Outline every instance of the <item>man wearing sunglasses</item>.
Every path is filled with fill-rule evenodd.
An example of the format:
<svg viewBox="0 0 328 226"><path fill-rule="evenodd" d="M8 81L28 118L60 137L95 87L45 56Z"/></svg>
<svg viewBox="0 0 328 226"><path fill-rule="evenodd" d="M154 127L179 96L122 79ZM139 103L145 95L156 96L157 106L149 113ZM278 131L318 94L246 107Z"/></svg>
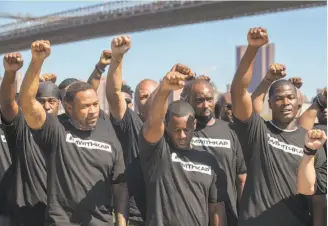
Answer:
<svg viewBox="0 0 328 226"><path fill-rule="evenodd" d="M227 122L233 122L232 111L231 94L228 92L221 95L219 100L217 104L218 106L216 110L216 117L220 119Z"/></svg>

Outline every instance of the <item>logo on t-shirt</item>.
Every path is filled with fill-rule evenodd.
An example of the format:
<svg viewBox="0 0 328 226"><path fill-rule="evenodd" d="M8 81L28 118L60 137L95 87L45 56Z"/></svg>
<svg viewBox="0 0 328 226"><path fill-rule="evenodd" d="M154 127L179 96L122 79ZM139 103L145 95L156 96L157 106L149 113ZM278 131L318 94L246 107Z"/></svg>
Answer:
<svg viewBox="0 0 328 226"><path fill-rule="evenodd" d="M73 137L72 134L68 133L66 137L66 142L70 143L74 143L76 146L85 148L90 149L96 149L105 151L110 152L112 152L111 146L108 144L96 141L90 140L83 140L79 138Z"/></svg>
<svg viewBox="0 0 328 226"><path fill-rule="evenodd" d="M3 143L6 143L7 142L5 136L3 135L1 135L1 139Z"/></svg>
<svg viewBox="0 0 328 226"><path fill-rule="evenodd" d="M191 142L192 144L193 145L198 146L215 147L231 148L231 145L230 140L222 139L204 138L197 137L193 137Z"/></svg>
<svg viewBox="0 0 328 226"><path fill-rule="evenodd" d="M276 148L285 152L296 155L301 156L303 156L303 149L293 145L287 144L278 140L279 139L272 137L268 132L268 143L275 148Z"/></svg>
<svg viewBox="0 0 328 226"><path fill-rule="evenodd" d="M176 153L172 153L171 157L173 162L176 162L181 163L182 168L186 171L193 171L202 173L206 174L211 175L211 167L206 165L198 164L196 164L192 162L187 162L182 160L178 157Z"/></svg>

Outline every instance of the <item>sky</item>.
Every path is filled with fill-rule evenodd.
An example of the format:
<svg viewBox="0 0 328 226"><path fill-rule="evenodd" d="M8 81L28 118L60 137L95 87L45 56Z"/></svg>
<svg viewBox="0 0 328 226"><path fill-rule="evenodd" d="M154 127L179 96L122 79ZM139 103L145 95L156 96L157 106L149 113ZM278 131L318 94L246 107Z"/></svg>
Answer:
<svg viewBox="0 0 328 226"><path fill-rule="evenodd" d="M310 98L316 94L316 89L327 85L327 6L315 8L261 15L190 25L160 29L128 34L132 41L132 47L124 58L123 71L124 80L134 89L138 82L145 78L160 80L176 62L186 64L198 73L209 75L221 93L226 91L226 85L230 83L236 70L236 45L247 45L247 33L249 28L260 26L267 28L270 41L275 44L275 62L285 64L287 69L287 77L301 77L304 83L301 91ZM52 46L52 52L43 65L42 73L55 73L59 82L68 77L75 77L83 80L87 79L98 61L102 50L110 48L110 42L115 37L105 37L83 41ZM54 2L24 1L0 1L0 12L15 14L20 13L38 16L101 3L96 1L88 2L81 2L77 1L69 2L58 1ZM24 65L21 71L25 73L31 58L30 50L21 51L24 61ZM12 22L0 18L0 24ZM3 66L0 64L0 74L3 74Z"/></svg>

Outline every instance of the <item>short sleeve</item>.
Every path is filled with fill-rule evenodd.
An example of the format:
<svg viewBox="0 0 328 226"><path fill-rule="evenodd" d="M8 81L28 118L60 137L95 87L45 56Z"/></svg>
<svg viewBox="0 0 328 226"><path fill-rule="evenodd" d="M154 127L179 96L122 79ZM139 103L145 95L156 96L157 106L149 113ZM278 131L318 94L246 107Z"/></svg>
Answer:
<svg viewBox="0 0 328 226"><path fill-rule="evenodd" d="M241 145L237 136L233 130L232 132L232 138L234 143L234 147L236 155L236 173L237 175L246 174L247 172L246 164L245 161Z"/></svg>
<svg viewBox="0 0 328 226"><path fill-rule="evenodd" d="M61 133L65 133L63 127L59 121L57 117L47 113L46 115L46 119L44 124L40 130L32 130L33 132L33 136L35 140L36 143L45 150L48 150L50 146L51 147L57 147Z"/></svg>
<svg viewBox="0 0 328 226"><path fill-rule="evenodd" d="M124 175L125 170L125 166L124 162L123 153L121 149L115 149L116 155L116 156L112 173L112 180L113 184L123 183L126 181Z"/></svg>
<svg viewBox="0 0 328 226"><path fill-rule="evenodd" d="M150 143L145 140L142 130L141 130L139 134L139 142L140 158L140 162L143 170L144 176L148 179L152 176L153 170L158 162L164 159L166 160L166 158L170 149L169 148L167 144L164 136L156 143Z"/></svg>
<svg viewBox="0 0 328 226"><path fill-rule="evenodd" d="M217 203L218 201L218 195L217 180L217 176L215 173L214 175L211 186L210 187L208 201L210 203Z"/></svg>
<svg viewBox="0 0 328 226"><path fill-rule="evenodd" d="M327 194L327 159L323 149L319 149L317 154L316 157L315 163L316 179L316 195L320 195Z"/></svg>

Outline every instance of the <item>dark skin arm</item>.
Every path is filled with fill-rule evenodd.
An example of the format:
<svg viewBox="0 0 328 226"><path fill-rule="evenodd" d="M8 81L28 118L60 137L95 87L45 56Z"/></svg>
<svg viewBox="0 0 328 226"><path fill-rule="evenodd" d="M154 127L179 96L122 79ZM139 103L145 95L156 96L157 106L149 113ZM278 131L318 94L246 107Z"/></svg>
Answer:
<svg viewBox="0 0 328 226"><path fill-rule="evenodd" d="M5 55L3 60L5 71L4 77L1 86L0 93L0 97L1 113L4 120L8 123L12 122L14 120L18 113L18 106L15 100L16 91L15 87L15 83L16 73L23 65L23 61L22 57L20 53L11 53Z"/></svg>
<svg viewBox="0 0 328 226"><path fill-rule="evenodd" d="M276 63L270 66L268 71L265 77L261 82L254 92L251 94L253 105L253 111L257 113L261 113L262 111L265 97L270 87L275 81L280 79L286 76L286 70L285 72L286 67L284 65Z"/></svg>
<svg viewBox="0 0 328 226"><path fill-rule="evenodd" d="M24 116L25 120L29 127L35 130L41 129L45 122L46 118L46 113L41 104L36 100L36 96L39 85L39 78L41 69L44 61L50 54L51 50L50 46L50 42L42 40L40 41L33 42L31 47L32 53L32 59L28 69L23 80L20 91L20 97L19 95L21 105L21 109Z"/></svg>
<svg viewBox="0 0 328 226"><path fill-rule="evenodd" d="M253 111L252 100L250 95L247 91L252 78L253 62L256 56L256 54L259 48L268 42L268 36L266 30L263 28L251 28L248 34L248 46L246 52L242 58L235 75L231 86L232 108L234 116L240 120L244 121L249 119Z"/></svg>
<svg viewBox="0 0 328 226"><path fill-rule="evenodd" d="M122 77L122 67L123 57L126 52L130 49L131 45L131 39L127 36L119 36L121 37L114 38L111 45L112 51L112 62L108 72L106 84L106 95L111 113L114 118L120 120L122 119L127 109L127 105L121 91L122 85L123 84Z"/></svg>
<svg viewBox="0 0 328 226"><path fill-rule="evenodd" d="M101 55L99 61L96 65L93 71L88 80L88 82L93 88L93 89L97 91L100 84L100 79L101 81L102 74L100 70L105 70L105 69L111 62L111 51L107 50L104 50Z"/></svg>

